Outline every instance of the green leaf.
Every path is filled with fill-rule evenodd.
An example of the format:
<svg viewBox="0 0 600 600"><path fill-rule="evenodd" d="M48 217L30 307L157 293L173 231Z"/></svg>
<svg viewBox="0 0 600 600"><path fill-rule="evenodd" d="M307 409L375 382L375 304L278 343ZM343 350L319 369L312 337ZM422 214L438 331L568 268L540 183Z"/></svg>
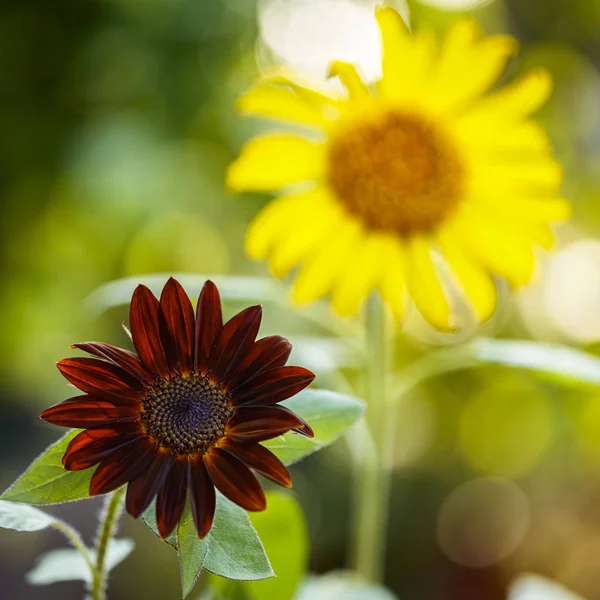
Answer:
<svg viewBox="0 0 600 600"><path fill-rule="evenodd" d="M559 378L567 382L579 382L596 385L600 383L600 358L574 348L558 344L520 340L498 340L482 338L474 341L470 345L473 356L480 362L497 364L533 370Z"/></svg>
<svg viewBox="0 0 600 600"><path fill-rule="evenodd" d="M443 374L472 368L488 364L494 364L530 370L563 385L598 385L600 381L600 358L577 349L559 344L522 340L499 340L488 338L478 338L472 342L431 352L407 366L396 377L394 386L395 394L401 396L422 383Z"/></svg>
<svg viewBox="0 0 600 600"><path fill-rule="evenodd" d="M216 511L212 529L204 540L199 540L188 509L179 525L177 538L180 556L180 566L184 597L190 592L202 567L215 575L230 579L247 581L263 579L274 576L274 574L258 534L252 525L245 510L230 501L217 491Z"/></svg>
<svg viewBox="0 0 600 600"><path fill-rule="evenodd" d="M248 582L245 584L250 596L256 600L269 600L275 598L279 600L291 600L299 584L305 573L308 560L308 534L303 513L299 504L293 495L276 491L267 493L267 510L263 512L250 514L250 520L256 529L268 555L271 559L273 569L277 576L268 580Z"/></svg>
<svg viewBox="0 0 600 600"><path fill-rule="evenodd" d="M94 314L100 314L105 311L116 306L129 304L134 290L140 284L145 284L158 296L169 277L174 276L191 296L198 296L207 279L212 280L218 288L222 299L251 302L275 302L279 303L285 300L286 295L284 286L279 282L270 278L212 275L194 275L185 274L161 274L141 275L124 278L107 283L94 290L85 300L86 310Z"/></svg>
<svg viewBox="0 0 600 600"><path fill-rule="evenodd" d="M208 549L207 539L199 540L190 508L188 504L177 529L177 541L182 588L184 598L190 593L195 584L204 564Z"/></svg>
<svg viewBox="0 0 600 600"><path fill-rule="evenodd" d="M237 582L235 588L231 585L235 582L213 576L209 578L208 585L221 596L227 598L236 593L241 597L257 600L269 600L273 598L280 600L291 600L305 573L308 557L308 536L302 510L293 495L278 491L267 492L267 510L259 513L250 513L250 520L255 527L271 561L277 577L259 581Z"/></svg>
<svg viewBox="0 0 600 600"><path fill-rule="evenodd" d="M177 543L172 545L177 548L180 556L180 567L183 593L184 597L190 592L202 568L222 577L246 581L263 579L274 576L273 572L258 534L252 525L245 510L230 501L217 491L216 511L212 529L204 540L199 540L188 505L180 522L177 532ZM152 505L143 516L144 523L158 535L156 521Z"/></svg>
<svg viewBox="0 0 600 600"><path fill-rule="evenodd" d="M36 566L26 574L26 581L33 585L43 585L61 581L80 580L90 584L92 577L89 568L79 551L73 548L61 548L44 553L38 559ZM108 573L124 560L134 550L134 543L132 539L122 538L110 540L107 550L105 561L105 568ZM95 561L96 556L94 550L89 550L90 560Z"/></svg>
<svg viewBox="0 0 600 600"><path fill-rule="evenodd" d="M143 521L153 532L156 536L160 538L156 518L156 499L152 501L152 502L147 510L143 513L141 517ZM175 531L168 537L164 541L177 550L177 532Z"/></svg>
<svg viewBox="0 0 600 600"><path fill-rule="evenodd" d="M39 456L17 480L11 487L2 494L1 499L40 505L54 504L89 498L89 482L94 471L93 467L83 471L66 471L62 464L62 457L70 441L81 430L72 430L52 445Z"/></svg>
<svg viewBox="0 0 600 600"><path fill-rule="evenodd" d="M365 581L359 578L354 573L339 571L335 571L322 576L312 576L308 577L296 596L296 600L398 600L396 596L389 590L381 585Z"/></svg>
<svg viewBox="0 0 600 600"><path fill-rule="evenodd" d="M287 465L295 463L312 453L334 442L346 429L352 425L361 417L365 410L365 404L358 399L335 392L315 389L309 389L301 392L292 398L281 403L284 406L295 412L308 422L314 431L315 437L311 439L295 433L289 433L272 440L266 441L263 445L272 451Z"/></svg>
<svg viewBox="0 0 600 600"><path fill-rule="evenodd" d="M0 500L0 527L21 532L29 532L42 530L51 526L58 520L56 518L40 510L26 504L21 504Z"/></svg>
<svg viewBox="0 0 600 600"><path fill-rule="evenodd" d="M260 539L249 519L246 511L226 498L221 494L217 492L217 506L213 526L206 538L208 550L204 564L204 568L214 574L231 579L248 581L264 579L275 576Z"/></svg>

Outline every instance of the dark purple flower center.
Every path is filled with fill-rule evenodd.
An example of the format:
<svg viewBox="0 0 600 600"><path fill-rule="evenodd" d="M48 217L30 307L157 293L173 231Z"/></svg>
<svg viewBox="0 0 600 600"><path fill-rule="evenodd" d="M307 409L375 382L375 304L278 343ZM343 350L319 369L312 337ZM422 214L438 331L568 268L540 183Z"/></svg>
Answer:
<svg viewBox="0 0 600 600"><path fill-rule="evenodd" d="M225 435L225 427L234 412L229 403L229 395L217 386L210 382L208 378L198 373L187 373L183 375L177 374L165 379L157 380L147 391L142 403L144 408L141 419L146 428L148 434L162 446L170 449L179 454L203 453Z"/></svg>

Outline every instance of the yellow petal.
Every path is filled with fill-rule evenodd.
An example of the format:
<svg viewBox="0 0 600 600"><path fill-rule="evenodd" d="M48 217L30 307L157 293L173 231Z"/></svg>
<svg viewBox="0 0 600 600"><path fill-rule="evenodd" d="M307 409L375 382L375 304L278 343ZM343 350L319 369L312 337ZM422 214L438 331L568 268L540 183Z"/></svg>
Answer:
<svg viewBox="0 0 600 600"><path fill-rule="evenodd" d="M389 245L387 238L380 235L368 234L365 240L355 246L351 254L347 256L346 263L332 292L332 304L335 311L341 316L352 316L358 312L364 300L378 283L384 266Z"/></svg>
<svg viewBox="0 0 600 600"><path fill-rule="evenodd" d="M474 218L480 218L494 224L499 230L505 230L507 235L516 234L526 239L532 244L536 244L546 249L552 249L555 244L555 236L550 224L550 220L541 216L540 209L536 206L539 202L516 198L508 198L504 205L490 202L472 202L469 207L470 215ZM557 208L563 205L558 203Z"/></svg>
<svg viewBox="0 0 600 600"><path fill-rule="evenodd" d="M377 6L375 10L376 17L380 31L383 50L383 62L384 74L389 71L395 69L397 65L405 59L404 53L408 44L410 44L410 33L406 24L399 13L389 6Z"/></svg>
<svg viewBox="0 0 600 600"><path fill-rule="evenodd" d="M260 81L263 85L283 86L291 88L294 92L308 103L321 108L324 112L330 116L335 114L338 106L339 100L331 95L330 90L325 87L314 82L301 81L297 74L287 67L278 66L274 68L263 71Z"/></svg>
<svg viewBox="0 0 600 600"><path fill-rule="evenodd" d="M305 96L300 95L290 87L277 86L262 83L249 90L238 99L236 107L241 113L249 115L257 115L269 118L324 128L330 123L332 117L336 116L332 114L330 102L317 102L308 100Z"/></svg>
<svg viewBox="0 0 600 600"><path fill-rule="evenodd" d="M348 94L348 98L352 101L360 101L370 97L370 93L367 87L359 73L355 65L341 61L333 61L330 66L328 73L329 77L338 77L346 89Z"/></svg>
<svg viewBox="0 0 600 600"><path fill-rule="evenodd" d="M563 174L561 165L551 157L539 156L533 156L523 160L509 159L505 160L480 158L471 168L470 185L474 195L485 195L486 190L493 188L514 193L518 191L550 195L562 185Z"/></svg>
<svg viewBox="0 0 600 600"><path fill-rule="evenodd" d="M250 225L246 238L246 253L255 260L263 260L268 256L272 246L277 240L286 235L290 228L295 227L305 219L306 215L318 214L321 203L321 197L316 189L297 194L280 196L272 201L261 211Z"/></svg>
<svg viewBox="0 0 600 600"><path fill-rule="evenodd" d="M444 331L452 330L451 311L435 267L433 263L431 246L428 240L421 236L416 236L409 240L407 250L407 279L408 291L421 315L436 329Z"/></svg>
<svg viewBox="0 0 600 600"><path fill-rule="evenodd" d="M331 236L318 254L309 262L302 267L295 282L292 292L292 300L298 304L303 304L311 302L327 294L339 276L339 272L345 263L347 256L360 238L360 225L354 220L346 219L340 223L337 229L331 232Z"/></svg>
<svg viewBox="0 0 600 600"><path fill-rule="evenodd" d="M457 57L447 69L452 71L443 74L444 81L438 82L438 86L434 88L434 94L437 99L436 106L445 110L455 109L487 91L496 83L503 73L509 60L518 50L518 42L510 36L493 36L484 38L470 45L466 41L467 35L462 34L461 39L462 45L461 49L462 57Z"/></svg>
<svg viewBox="0 0 600 600"><path fill-rule="evenodd" d="M543 128L537 123L531 120L507 123L499 120L487 119L471 119L467 117L456 123L454 129L459 140L459 145L467 151L474 153L478 157L492 158L502 155L506 158L527 158L527 154L540 154L546 156L551 153L551 144Z"/></svg>
<svg viewBox="0 0 600 600"><path fill-rule="evenodd" d="M296 220L288 222L284 235L280 236L272 251L269 261L269 265L273 274L277 277L283 277L294 267L307 259L326 244L331 231L335 230L342 216L341 210L335 201L330 198L327 191L324 187L318 187L313 193L318 203L314 208L313 212L307 212L305 207L302 214L298 214Z"/></svg>
<svg viewBox="0 0 600 600"><path fill-rule="evenodd" d="M492 316L496 308L497 292L495 283L492 276L467 257L461 248L447 231L443 230L438 233L438 241L443 255L472 308L480 321L486 321Z"/></svg>
<svg viewBox="0 0 600 600"><path fill-rule="evenodd" d="M401 242L396 239L391 239L385 254L381 259L384 265L384 270L380 287L381 293L385 303L389 306L396 321L400 321L403 318L405 309L406 271L406 262L405 251Z"/></svg>
<svg viewBox="0 0 600 600"><path fill-rule="evenodd" d="M448 32L444 40L440 53L439 59L433 70L429 91L433 97L433 102L440 102L440 96L453 91L457 71L463 71L468 63L474 42L482 36L481 31L476 21L469 18L462 18Z"/></svg>
<svg viewBox="0 0 600 600"><path fill-rule="evenodd" d="M479 101L473 108L470 114L470 118L479 118L483 120L490 118L499 119L514 119L529 115L536 111L547 101L552 89L552 82L550 74L544 68L537 68L530 71L520 79L499 89Z"/></svg>
<svg viewBox="0 0 600 600"><path fill-rule="evenodd" d="M571 205L562 198L530 198L526 197L500 194L494 195L489 194L484 197L478 198L473 198L469 201L472 212L477 210L477 214L486 214L494 220L510 229L515 228L521 228L526 231L530 231L532 238L544 247L553 247L554 235L549 233L549 224L554 223L561 223L569 219L571 211Z"/></svg>
<svg viewBox="0 0 600 600"><path fill-rule="evenodd" d="M525 285L532 279L535 269L535 257L531 241L523 232L516 229L509 229L501 226L492 219L479 216L464 215L452 224L451 228L453 237L463 250L463 252L483 268L499 275L507 280L512 287L519 287Z"/></svg>
<svg viewBox="0 0 600 600"><path fill-rule="evenodd" d="M559 197L535 197L507 194L491 189L481 196L470 199L470 203L475 207L493 213L495 217L503 218L514 221L523 220L545 223L553 222L560 223L569 219L571 212L571 207L568 201Z"/></svg>
<svg viewBox="0 0 600 600"><path fill-rule="evenodd" d="M558 223L567 221L570 217L571 213L571 204L565 199L557 197L549 198L534 198L536 199L521 198L514 201L515 208L522 217L539 220L543 222L556 222Z"/></svg>
<svg viewBox="0 0 600 600"><path fill-rule="evenodd" d="M405 100L419 95L429 74L435 55L436 48L434 34L430 31L421 31L411 36L401 16L393 9L389 7L377 7L376 13L382 41L382 79L379 83L379 90L383 97L396 100Z"/></svg>
<svg viewBox="0 0 600 600"><path fill-rule="evenodd" d="M244 146L238 159L229 166L226 177L227 185L234 191L251 190L256 191L268 191L277 190L294 183L318 179L324 172L324 144L311 141L301 137L289 134L271 134L258 137L251 140Z"/></svg>
<svg viewBox="0 0 600 600"><path fill-rule="evenodd" d="M555 247L556 243L556 236L549 223L539 222L523 221L521 229L526 235L528 235L533 242L546 250L549 250Z"/></svg>

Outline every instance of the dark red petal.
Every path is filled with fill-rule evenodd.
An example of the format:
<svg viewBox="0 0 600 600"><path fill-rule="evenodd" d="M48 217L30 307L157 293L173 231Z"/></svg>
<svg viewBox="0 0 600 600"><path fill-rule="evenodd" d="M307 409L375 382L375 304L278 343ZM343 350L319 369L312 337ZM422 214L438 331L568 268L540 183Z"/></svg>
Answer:
<svg viewBox="0 0 600 600"><path fill-rule="evenodd" d="M220 447L232 454L241 460L248 466L274 482L280 485L288 488L292 487L291 477L285 466L271 451L257 443L238 443L232 440L225 439L225 441L221 443Z"/></svg>
<svg viewBox="0 0 600 600"><path fill-rule="evenodd" d="M156 445L146 437L140 437L130 443L117 449L101 462L91 478L89 492L91 496L110 492L138 477L144 469L148 467L153 458Z"/></svg>
<svg viewBox="0 0 600 600"><path fill-rule="evenodd" d="M174 278L170 278L162 290L160 301L160 306L166 327L163 330L163 346L166 350L168 363L171 369L186 372L193 368L194 334L195 329L193 308L189 298L182 287Z"/></svg>
<svg viewBox="0 0 600 600"><path fill-rule="evenodd" d="M43 420L60 426L78 428L88 428L120 422L133 422L139 420L139 413L133 408L122 406L117 406L112 403L85 395L83 395L57 404L43 411L40 416Z"/></svg>
<svg viewBox="0 0 600 600"><path fill-rule="evenodd" d="M293 396L309 385L315 378L314 373L302 367L288 366L284 366L271 369L263 373L254 379L240 386L232 395L233 406L266 405L272 405L284 400Z"/></svg>
<svg viewBox="0 0 600 600"><path fill-rule="evenodd" d="M215 341L211 350L208 366L212 373L213 380L219 381L234 372L243 359L250 351L258 333L262 315L262 308L258 306L252 306L240 312L225 324Z"/></svg>
<svg viewBox="0 0 600 600"><path fill-rule="evenodd" d="M202 371L206 370L211 349L223 326L220 296L215 284L210 280L205 282L198 300L196 315L195 334L195 368Z"/></svg>
<svg viewBox="0 0 600 600"><path fill-rule="evenodd" d="M160 536L164 539L168 537L173 531L179 522L185 506L188 482L188 476L189 468L187 458L178 458L172 464L163 485L158 494L156 508L156 516L157 524Z"/></svg>
<svg viewBox="0 0 600 600"><path fill-rule="evenodd" d="M108 400L116 404L137 406L142 388L140 381L134 378L121 368L101 360L83 357L64 359L58 362L57 366L65 378L76 387L90 395Z"/></svg>
<svg viewBox="0 0 600 600"><path fill-rule="evenodd" d="M129 514L135 518L139 517L148 507L155 496L162 487L173 462L174 458L172 453L163 449L159 448L153 456L150 463L146 469L142 471L140 475L130 482L127 488L126 499L126 507Z"/></svg>
<svg viewBox="0 0 600 600"><path fill-rule="evenodd" d="M73 344L71 348L77 348L100 358L105 359L118 366L134 377L138 379L143 383L147 383L151 382L153 378L151 373L146 370L136 355L130 351L112 346L112 345L99 342L85 342L83 343Z"/></svg>
<svg viewBox="0 0 600 600"><path fill-rule="evenodd" d="M313 436L310 426L300 417L291 411L281 406L267 407L240 408L229 421L226 428L226 436L239 442L258 442L274 438L284 434L291 430L299 430L309 437Z"/></svg>
<svg viewBox="0 0 600 600"><path fill-rule="evenodd" d="M199 538L203 539L209 531L213 522L216 504L216 496L214 486L209 477L205 463L202 457L197 457L190 461L190 502L192 514Z"/></svg>
<svg viewBox="0 0 600 600"><path fill-rule="evenodd" d="M86 469L100 462L109 456L115 449L128 443L142 435L136 425L128 424L119 424L107 427L99 427L81 432L72 439L63 455L62 462L65 469L73 471Z"/></svg>
<svg viewBox="0 0 600 600"><path fill-rule="evenodd" d="M283 366L287 361L292 350L292 346L289 341L281 336L269 336L258 340L254 343L249 353L245 356L234 373L230 375L224 383L226 388L233 391L239 386L253 379L265 371L277 367Z"/></svg>
<svg viewBox="0 0 600 600"><path fill-rule="evenodd" d="M166 358L160 335L160 309L158 301L147 287L143 285L139 285L134 292L130 308L130 324L132 339L137 352L143 364L154 373L164 376L168 373Z"/></svg>
<svg viewBox="0 0 600 600"><path fill-rule="evenodd" d="M228 452L217 447L211 447L204 458L209 475L214 485L228 498L243 508L250 511L263 511L266 507L266 498L258 480L243 462Z"/></svg>

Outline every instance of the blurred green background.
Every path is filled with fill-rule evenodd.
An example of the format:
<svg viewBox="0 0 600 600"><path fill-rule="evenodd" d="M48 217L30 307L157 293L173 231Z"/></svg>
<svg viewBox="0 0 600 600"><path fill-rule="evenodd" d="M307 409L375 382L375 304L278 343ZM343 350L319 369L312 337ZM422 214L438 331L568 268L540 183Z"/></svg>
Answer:
<svg viewBox="0 0 600 600"><path fill-rule="evenodd" d="M266 274L266 269L244 258L243 241L247 224L268 198L229 196L223 186L224 170L247 137L264 125L234 115L234 100L254 79L257 68L286 61L307 76L323 78L329 57L358 61L366 76L376 78L378 49L370 2L353 0L115 0L4 0L0 9L0 180L2 195L0 232L4 276L0 282L0 320L3 324L0 363L0 485L4 488L61 432L37 419L40 410L70 394L53 363L70 354L69 343L91 339L127 344L119 323L128 319L125 307L96 315L83 300L98 286L114 278L151 273ZM412 393L399 413L399 444L389 525L388 584L403 600L504 600L509 581L526 570L559 580L590 600L600 599L600 395L597 389L559 386L527 372L488 367L443 376ZM564 192L574 205L574 222L558 231L562 249L548 259L537 282L514 298L505 293L497 316L478 331L471 328L453 336L432 333L417 317L408 320L400 363L427 352L431 346L453 344L476 334L558 341L597 351L600 331L600 0L413 0L407 4L400 0L390 3L411 16L413 27L430 26L441 31L462 14L471 13L488 33L509 31L522 42L522 53L509 67L507 80L534 65L545 65L556 79L553 100L539 113L566 171ZM310 569L318 573L342 567L348 552L351 478L347 448L343 442L293 468L295 489L306 513L311 541ZM123 530L138 541L137 552L113 573L109 598L179 598L177 558L142 525L125 516ZM81 598L81 586L72 582L36 589L23 580L39 552L63 543L57 533L20 534L4 531L0 534L0 599ZM97 500L56 507L55 513L78 525L90 543L96 523ZM272 309L262 330L300 336L308 332L283 309ZM321 385L336 383L324 374Z"/></svg>

